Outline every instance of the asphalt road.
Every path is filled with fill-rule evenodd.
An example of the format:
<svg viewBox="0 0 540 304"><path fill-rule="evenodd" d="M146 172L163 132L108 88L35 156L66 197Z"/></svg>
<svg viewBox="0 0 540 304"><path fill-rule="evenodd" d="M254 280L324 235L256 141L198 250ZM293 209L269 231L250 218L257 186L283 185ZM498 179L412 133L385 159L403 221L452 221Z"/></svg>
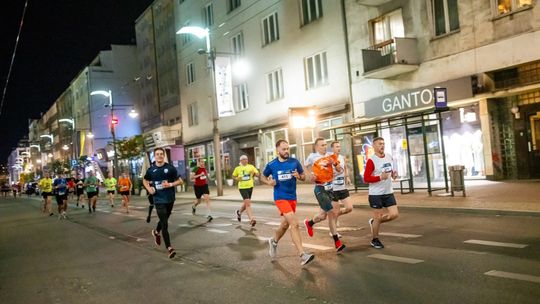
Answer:
<svg viewBox="0 0 540 304"><path fill-rule="evenodd" d="M398 220L382 225L384 249L379 250L369 247L369 209L358 209L340 219L340 230L347 248L341 254L336 254L325 222L318 225L312 239L301 229L304 245L317 256L308 266L301 267L288 234L278 245L278 258L272 262L268 255L267 238L272 236L279 219L276 207L259 203L253 208L259 224L252 229L247 222L238 223L232 216L239 203L223 201L213 203L214 222L206 223L205 208L201 205L196 216L192 215L189 201L177 201L170 222L172 242L178 253L174 260L169 260L164 247L155 247L150 232L158 220L154 212L150 225L145 222L147 203L140 199L135 200L131 214L124 214L117 205L113 210L102 198L96 214L70 205L69 219L63 220L40 213L39 198L0 199L0 298L2 303L319 303L537 303L540 296L540 216L502 216L453 212L421 211L402 211ZM298 217L302 219L318 212L314 206L298 206Z"/></svg>

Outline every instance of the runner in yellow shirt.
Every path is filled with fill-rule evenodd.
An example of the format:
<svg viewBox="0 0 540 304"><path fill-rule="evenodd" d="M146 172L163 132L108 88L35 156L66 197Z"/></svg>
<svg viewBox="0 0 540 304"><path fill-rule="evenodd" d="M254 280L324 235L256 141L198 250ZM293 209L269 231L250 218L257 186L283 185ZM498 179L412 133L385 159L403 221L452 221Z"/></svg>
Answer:
<svg viewBox="0 0 540 304"><path fill-rule="evenodd" d="M43 178L39 181L38 185L41 191L42 196L44 200L43 209L42 207L42 212L48 212L50 216L53 216L51 202L51 197L53 196L52 189L53 191L52 184L53 182L48 172L45 172Z"/></svg>
<svg viewBox="0 0 540 304"><path fill-rule="evenodd" d="M243 199L242 207L238 210L236 210L236 216L238 221L241 222L241 215L243 211L247 211L250 222L252 227L256 225L256 221L253 216L251 205L251 198L254 185L254 181L253 177L255 176L259 177L260 175L259 171L252 165L248 163L248 158L245 154L240 157L240 163L233 172L233 176L238 182L238 187L241 195Z"/></svg>
<svg viewBox="0 0 540 304"><path fill-rule="evenodd" d="M104 182L107 192L110 201L111 207L114 207L114 203L115 193L117 184L117 180L113 177L113 175L111 171L108 175L108 178L105 179Z"/></svg>

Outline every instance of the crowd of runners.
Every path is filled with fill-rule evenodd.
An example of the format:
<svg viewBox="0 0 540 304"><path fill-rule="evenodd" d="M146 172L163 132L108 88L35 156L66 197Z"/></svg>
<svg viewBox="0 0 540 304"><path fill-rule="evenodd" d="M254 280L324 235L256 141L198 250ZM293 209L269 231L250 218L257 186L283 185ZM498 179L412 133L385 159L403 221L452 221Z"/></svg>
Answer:
<svg viewBox="0 0 540 304"><path fill-rule="evenodd" d="M269 254L272 259L277 257L278 244L288 229L302 265L309 264L316 256L304 250L300 228L301 222L305 227L309 238L314 236L314 226L327 221L330 236L337 252L341 252L347 247L337 230L339 217L352 212L353 208L347 188L350 181L344 156L340 154L342 145L337 141L331 142L329 150L327 141L323 138L317 138L314 143L314 152L307 157L303 165L297 159L290 156L289 143L281 138L275 143L277 157L268 163L262 172L250 164L247 155L241 155L239 165L234 169L233 176L237 182L239 191L243 200L240 208L235 211L234 217L241 223L243 213L247 213L250 226L255 226L257 222L251 206L251 199L254 187L254 178L259 177L261 182L273 187L273 198L281 218L281 222L274 235L268 240ZM133 185L125 172L117 181L111 174L101 183L91 171L86 178L78 177L65 178L59 174L53 181L47 173L38 183L44 200L42 211L52 216L51 198L55 196L58 207L59 219L66 218L68 196L72 195L76 198L77 206L84 208L86 203L89 213L95 212L99 186L104 184L111 208L115 208L115 195L118 190L122 197L122 207L129 213L130 193ZM369 184L369 204L373 211L373 217L368 220L372 237L370 244L377 249L385 248L378 236L381 224L396 219L399 213L393 193L392 182L397 176L391 155L385 153L385 146L383 137L378 137L373 140L374 153L367 162L363 180ZM172 246L168 229L168 221L174 205L177 186L184 184L175 167L165 162L165 150L157 147L154 151L155 160L144 175L143 184L148 194L149 207L146 221L150 222L152 212L155 208L159 220L151 233L156 245L160 247L163 240L169 258L173 258L177 253ZM190 170L190 179L193 183L195 200L191 208L194 216L197 212L197 206L204 201L207 222L213 221L208 183L209 178L204 159L199 158L195 167ZM314 183L314 195L321 210L311 218L299 221L296 215L297 197L297 180Z"/></svg>

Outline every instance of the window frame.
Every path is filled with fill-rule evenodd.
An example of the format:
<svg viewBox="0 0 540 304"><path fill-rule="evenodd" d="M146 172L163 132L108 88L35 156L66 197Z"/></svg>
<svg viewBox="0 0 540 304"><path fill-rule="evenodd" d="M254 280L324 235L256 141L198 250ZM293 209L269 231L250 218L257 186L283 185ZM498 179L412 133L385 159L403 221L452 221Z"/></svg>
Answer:
<svg viewBox="0 0 540 304"><path fill-rule="evenodd" d="M241 0L228 0L227 3L227 10L229 14L238 8L242 5Z"/></svg>
<svg viewBox="0 0 540 304"><path fill-rule="evenodd" d="M248 87L246 82L241 83L237 85L236 84L234 88L235 96L235 103L236 111L239 112L244 111L249 109L249 94Z"/></svg>
<svg viewBox="0 0 540 304"><path fill-rule="evenodd" d="M190 44L193 40L193 36L195 35L188 34L184 34L182 35L181 36L182 46L186 46ZM184 23L183 27L190 26L190 22L189 20Z"/></svg>
<svg viewBox="0 0 540 304"><path fill-rule="evenodd" d="M532 9L535 5L536 4L534 0L529 4L524 5L520 7L519 6L519 0L510 0L511 7L510 11L502 13L499 13L498 4L498 0L491 0L491 4L493 8L493 18L495 19L500 18L514 14L525 10Z"/></svg>
<svg viewBox="0 0 540 304"><path fill-rule="evenodd" d="M323 11L323 9L322 0L299 0L300 2L300 12L301 24L304 26L309 24L323 17L324 16ZM312 3L314 3L316 7L315 10L315 17L311 16L312 12L310 8Z"/></svg>
<svg viewBox="0 0 540 304"><path fill-rule="evenodd" d="M284 98L283 75L282 68L280 68L265 74L265 78L267 93L267 102L273 102Z"/></svg>
<svg viewBox="0 0 540 304"><path fill-rule="evenodd" d="M241 31L236 34L230 38L231 40L231 52L235 54L237 56L243 56L245 52L245 45L243 33L242 31ZM239 51L236 50L238 49Z"/></svg>
<svg viewBox="0 0 540 304"><path fill-rule="evenodd" d="M194 62L192 61L186 64L186 85L189 86L193 84L196 81L195 70Z"/></svg>
<svg viewBox="0 0 540 304"><path fill-rule="evenodd" d="M261 19L262 39L262 45L265 46L271 44L276 41L280 41L279 28L279 18L278 13L279 12L275 11ZM273 21L273 25L272 29L274 30L274 38L272 41L272 31L270 31L271 26L270 25L270 19L274 20ZM268 31L267 32L267 28L265 25L265 20L267 20L268 27Z"/></svg>
<svg viewBox="0 0 540 304"><path fill-rule="evenodd" d="M193 102L187 105L188 115L188 126L197 126L199 122L198 119L198 104L197 102Z"/></svg>
<svg viewBox="0 0 540 304"><path fill-rule="evenodd" d="M204 17L205 25L208 29L214 25L214 19L213 4L214 3L210 2L206 4L203 9L204 13Z"/></svg>
<svg viewBox="0 0 540 304"><path fill-rule="evenodd" d="M305 89L309 91L321 87L329 85L328 68L327 51L322 51L317 53L310 56L304 58ZM321 79L319 80L317 76L317 62L321 66L319 67ZM313 71L313 75L310 75L309 71ZM311 78L313 78L313 84L311 84ZM311 65L309 62L311 58ZM317 57L319 58L317 61Z"/></svg>
<svg viewBox="0 0 540 304"><path fill-rule="evenodd" d="M433 36L436 37L441 37L455 33L460 31L461 25L459 18L459 13L458 0L456 0L457 13L458 21L458 27L455 29L451 29L450 20L450 14L448 2L449 0L441 0L443 3L444 27L444 32L437 34L437 27L436 2L438 0L431 0L431 7Z"/></svg>

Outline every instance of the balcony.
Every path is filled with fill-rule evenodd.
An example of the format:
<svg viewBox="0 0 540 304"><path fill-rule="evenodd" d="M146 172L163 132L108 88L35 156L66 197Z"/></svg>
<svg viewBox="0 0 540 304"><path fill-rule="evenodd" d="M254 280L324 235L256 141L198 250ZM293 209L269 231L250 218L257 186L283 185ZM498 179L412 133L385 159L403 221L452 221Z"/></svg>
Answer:
<svg viewBox="0 0 540 304"><path fill-rule="evenodd" d="M394 77L398 75L411 72L419 68L419 62L417 48L417 42L415 38L394 38L381 43L380 43L362 51L364 70L363 76L366 78L385 79Z"/></svg>

